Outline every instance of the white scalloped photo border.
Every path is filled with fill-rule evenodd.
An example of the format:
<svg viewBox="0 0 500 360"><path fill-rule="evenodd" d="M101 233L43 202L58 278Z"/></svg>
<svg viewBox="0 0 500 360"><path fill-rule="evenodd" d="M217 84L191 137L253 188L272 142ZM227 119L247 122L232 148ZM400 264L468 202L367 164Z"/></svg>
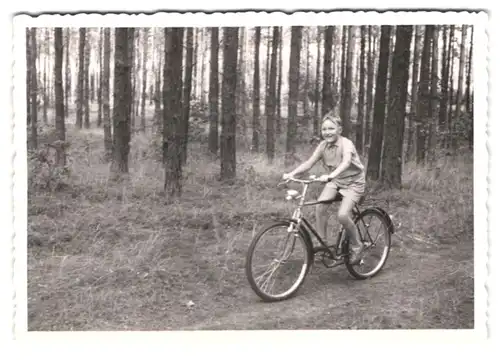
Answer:
<svg viewBox="0 0 500 360"><path fill-rule="evenodd" d="M487 291L487 236L488 162L489 156L487 147L488 91L488 40L487 31L488 17L487 13L453 12L406 12L344 11L340 12L297 12L292 14L259 12L227 13L165 13L130 15L118 14L41 15L36 17L21 14L13 19L14 64L13 68L14 82L13 98L14 112L13 140L15 149L13 179L14 229L15 233L13 246L15 294L15 338L25 346L46 346L50 343L67 350L90 342L95 342L105 347L109 344L135 344L160 346L164 345L180 349L199 350L202 354L221 345L241 346L247 349L263 346L293 348L304 342L309 346L321 348L319 356L340 356L334 349L338 345L358 345L360 351L369 355L373 345L378 350L377 344L394 347L417 343L448 344L460 344L481 341L487 337L487 315L486 311ZM364 25L382 25L469 24L474 25L474 141L474 200L475 330L421 330L313 331L207 331L185 332L27 332L27 182L26 143L25 40L25 27L148 27L269 26Z"/></svg>

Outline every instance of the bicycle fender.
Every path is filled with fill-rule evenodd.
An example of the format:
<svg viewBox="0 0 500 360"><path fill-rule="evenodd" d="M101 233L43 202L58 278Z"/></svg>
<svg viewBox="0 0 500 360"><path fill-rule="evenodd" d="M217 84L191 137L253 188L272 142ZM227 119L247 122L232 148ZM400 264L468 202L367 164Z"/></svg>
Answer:
<svg viewBox="0 0 500 360"><path fill-rule="evenodd" d="M395 230L395 227L393 222L391 218L387 212L383 209L379 207L372 207L374 210L381 214L381 215L384 219L389 229L390 234L394 234Z"/></svg>

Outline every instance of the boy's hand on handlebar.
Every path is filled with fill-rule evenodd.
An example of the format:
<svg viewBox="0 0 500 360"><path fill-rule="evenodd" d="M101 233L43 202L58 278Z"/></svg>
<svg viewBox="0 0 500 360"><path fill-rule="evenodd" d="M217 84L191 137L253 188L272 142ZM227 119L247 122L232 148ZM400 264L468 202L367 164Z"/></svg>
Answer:
<svg viewBox="0 0 500 360"><path fill-rule="evenodd" d="M290 179L293 178L293 174L289 173L284 173L282 177L283 181L284 179L285 181Z"/></svg>
<svg viewBox="0 0 500 360"><path fill-rule="evenodd" d="M322 175L317 179L322 182L326 182L330 181L329 175Z"/></svg>

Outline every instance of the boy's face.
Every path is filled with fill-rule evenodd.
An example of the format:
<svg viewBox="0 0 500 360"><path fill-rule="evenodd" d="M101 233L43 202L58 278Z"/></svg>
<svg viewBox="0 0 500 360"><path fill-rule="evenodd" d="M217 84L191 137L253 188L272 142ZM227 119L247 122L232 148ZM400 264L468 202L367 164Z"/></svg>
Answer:
<svg viewBox="0 0 500 360"><path fill-rule="evenodd" d="M326 120L322 123L322 127L321 129L323 138L328 142L335 142L340 134L342 128L332 121L330 120Z"/></svg>

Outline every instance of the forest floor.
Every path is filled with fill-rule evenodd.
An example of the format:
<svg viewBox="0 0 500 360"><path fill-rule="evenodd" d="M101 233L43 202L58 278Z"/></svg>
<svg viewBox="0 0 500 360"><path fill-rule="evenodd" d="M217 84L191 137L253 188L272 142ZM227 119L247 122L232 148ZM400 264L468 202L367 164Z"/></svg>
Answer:
<svg viewBox="0 0 500 360"><path fill-rule="evenodd" d="M206 148L191 144L188 162L184 170L184 190L181 200L167 202L163 193L163 172L161 164L153 158L152 145L141 135L134 136L131 147L129 178L119 184L108 181L109 167L102 161L103 141L101 130L83 130L78 133L69 128L71 176L66 186L55 192L37 190L29 192L28 219L28 330L190 330L213 329L431 329L474 328L473 199L473 161L470 153L440 159L435 168L426 170L409 163L404 172L404 189L400 191L370 191L365 204L378 204L392 215L397 229L392 238L393 247L384 269L373 279L362 281L353 279L343 266L328 270L319 262L315 263L301 290L290 300L271 304L262 302L250 288L244 270L246 252L254 232L266 219L290 214L290 205L284 201L284 191L276 186L285 168L280 161L270 167L264 158L249 154L237 154L237 181L229 186L218 182L219 162L208 158ZM39 186L48 175L35 174L30 167L31 176ZM316 197L319 187L311 195Z"/></svg>

